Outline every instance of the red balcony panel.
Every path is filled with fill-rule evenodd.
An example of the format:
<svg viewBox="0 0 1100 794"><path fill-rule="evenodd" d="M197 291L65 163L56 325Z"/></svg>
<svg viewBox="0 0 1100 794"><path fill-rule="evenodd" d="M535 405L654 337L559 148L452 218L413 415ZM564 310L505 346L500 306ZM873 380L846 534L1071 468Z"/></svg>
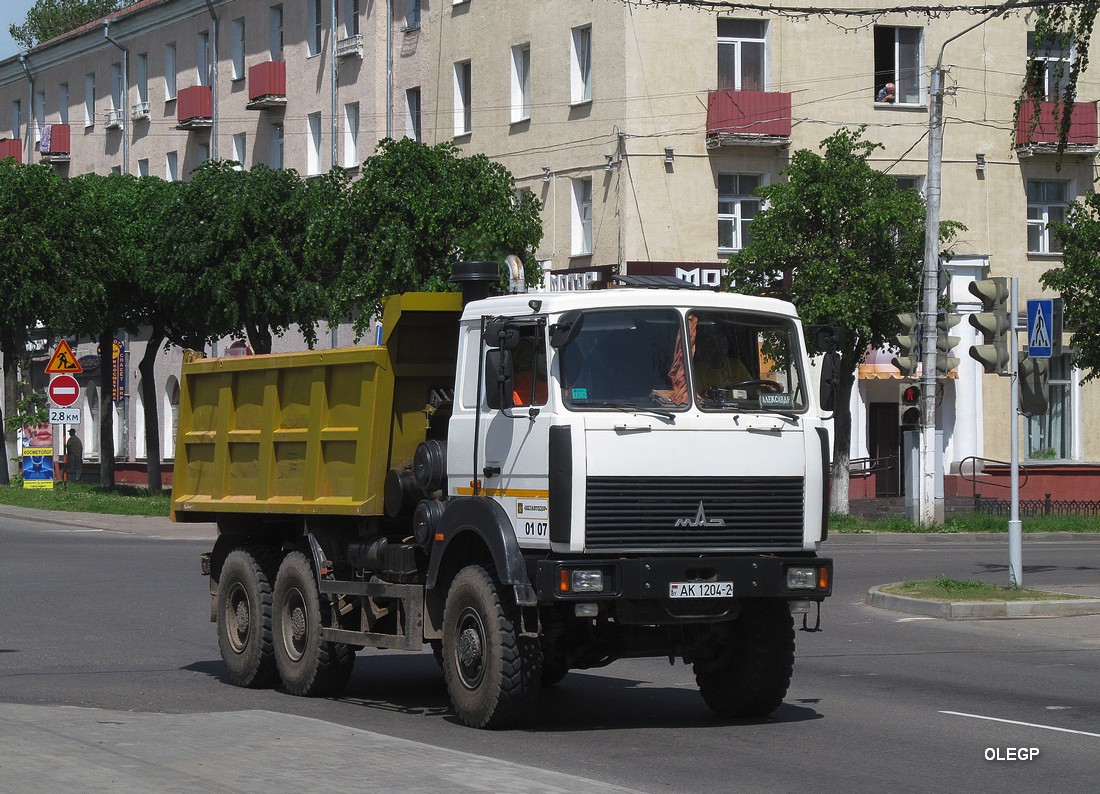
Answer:
<svg viewBox="0 0 1100 794"><path fill-rule="evenodd" d="M720 90L710 92L708 98L707 131L708 135L736 136L740 135L786 137L791 135L791 93Z"/></svg>
<svg viewBox="0 0 1100 794"><path fill-rule="evenodd" d="M9 157L13 157L18 164L22 162L21 156L22 142L17 139L9 139L0 141L0 161Z"/></svg>
<svg viewBox="0 0 1100 794"><path fill-rule="evenodd" d="M1032 126L1034 121L1034 101L1025 101L1021 105L1016 131L1016 146L1025 146L1032 144L1058 144L1060 117L1056 119L1056 102L1040 102L1039 123L1033 130ZM1071 146L1084 146L1095 147L1098 142L1097 109L1096 102L1076 102L1073 108L1067 144Z"/></svg>
<svg viewBox="0 0 1100 794"><path fill-rule="evenodd" d="M51 124L44 127L39 146L39 150L43 155L70 154L70 124Z"/></svg>
<svg viewBox="0 0 1100 794"><path fill-rule="evenodd" d="M177 97L177 121L182 123L196 119L212 119L212 90L210 86L194 86L179 90Z"/></svg>
<svg viewBox="0 0 1100 794"><path fill-rule="evenodd" d="M269 61L254 65L248 71L248 78L249 100L252 101L271 96L286 97L286 63L279 61Z"/></svg>

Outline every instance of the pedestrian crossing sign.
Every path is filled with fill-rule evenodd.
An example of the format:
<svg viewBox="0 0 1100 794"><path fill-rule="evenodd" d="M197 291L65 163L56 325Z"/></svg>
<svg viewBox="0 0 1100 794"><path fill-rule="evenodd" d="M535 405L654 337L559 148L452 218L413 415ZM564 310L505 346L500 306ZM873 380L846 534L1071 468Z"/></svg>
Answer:
<svg viewBox="0 0 1100 794"><path fill-rule="evenodd" d="M1028 354L1030 358L1051 358L1053 354L1053 338L1055 330L1053 299L1035 299L1027 301L1027 328Z"/></svg>
<svg viewBox="0 0 1100 794"><path fill-rule="evenodd" d="M83 374L83 369L68 342L64 338L58 343L44 371L49 374Z"/></svg>

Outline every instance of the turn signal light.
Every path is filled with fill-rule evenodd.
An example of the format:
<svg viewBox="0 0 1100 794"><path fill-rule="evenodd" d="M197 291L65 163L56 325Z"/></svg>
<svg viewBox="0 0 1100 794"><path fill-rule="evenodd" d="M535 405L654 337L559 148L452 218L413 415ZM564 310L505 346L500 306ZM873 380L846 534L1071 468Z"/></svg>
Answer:
<svg viewBox="0 0 1100 794"><path fill-rule="evenodd" d="M822 590L828 590L830 585L830 569L826 567L822 567L818 569L818 587Z"/></svg>

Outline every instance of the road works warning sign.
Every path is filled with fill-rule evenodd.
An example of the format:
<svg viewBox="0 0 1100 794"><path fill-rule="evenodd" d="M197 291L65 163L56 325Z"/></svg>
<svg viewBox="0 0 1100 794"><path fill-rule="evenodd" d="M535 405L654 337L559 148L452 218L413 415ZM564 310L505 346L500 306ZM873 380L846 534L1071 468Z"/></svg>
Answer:
<svg viewBox="0 0 1100 794"><path fill-rule="evenodd" d="M81 374L83 369L68 342L63 339L58 343L44 371L49 374Z"/></svg>

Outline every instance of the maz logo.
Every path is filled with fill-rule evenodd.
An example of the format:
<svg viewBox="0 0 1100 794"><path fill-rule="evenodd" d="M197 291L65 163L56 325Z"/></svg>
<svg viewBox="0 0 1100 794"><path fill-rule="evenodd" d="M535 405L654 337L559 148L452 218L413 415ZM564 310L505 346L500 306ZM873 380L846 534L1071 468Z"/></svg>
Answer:
<svg viewBox="0 0 1100 794"><path fill-rule="evenodd" d="M722 518L708 519L702 502L701 500L694 518L683 518L677 519L674 525L676 527L701 527L705 526L718 527L722 527L726 526L726 522Z"/></svg>

